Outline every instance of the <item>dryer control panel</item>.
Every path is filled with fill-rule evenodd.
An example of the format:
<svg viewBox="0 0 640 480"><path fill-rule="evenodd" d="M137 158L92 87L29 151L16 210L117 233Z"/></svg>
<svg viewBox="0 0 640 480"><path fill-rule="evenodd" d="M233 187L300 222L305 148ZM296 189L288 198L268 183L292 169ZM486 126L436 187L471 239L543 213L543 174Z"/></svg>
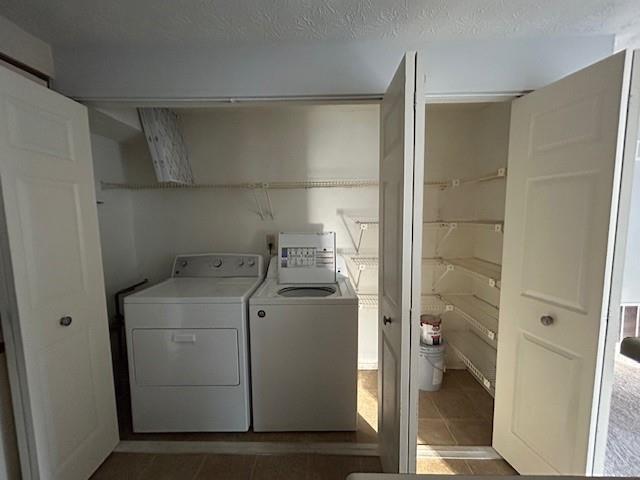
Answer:
<svg viewBox="0 0 640 480"><path fill-rule="evenodd" d="M264 261L262 256L257 254L244 254L210 253L208 254L178 255L175 259L173 264L172 277L262 277L264 274Z"/></svg>
<svg viewBox="0 0 640 480"><path fill-rule="evenodd" d="M323 284L336 282L336 255L335 232L323 232L321 233L280 233L279 240L278 282L282 284L291 283Z"/></svg>

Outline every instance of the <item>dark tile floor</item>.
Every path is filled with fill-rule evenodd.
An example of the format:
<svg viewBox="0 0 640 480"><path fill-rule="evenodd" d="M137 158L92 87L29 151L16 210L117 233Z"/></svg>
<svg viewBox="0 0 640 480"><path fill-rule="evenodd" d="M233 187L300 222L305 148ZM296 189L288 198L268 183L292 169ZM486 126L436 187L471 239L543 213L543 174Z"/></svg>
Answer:
<svg viewBox="0 0 640 480"><path fill-rule="evenodd" d="M490 446L492 441L493 399L479 383L465 370L448 370L444 376L442 388L436 392L420 392L419 401L419 426L418 443L435 446Z"/></svg>
<svg viewBox="0 0 640 480"><path fill-rule="evenodd" d="M114 453L107 459L93 476L91 480L197 480L214 479L239 480L343 480L351 473L381 472L379 459L375 457L328 455L209 455L187 454L181 455L169 454L159 455L124 453ZM518 475L504 460L472 460L418 459L417 472L424 474L479 475Z"/></svg>
<svg viewBox="0 0 640 480"><path fill-rule="evenodd" d="M344 480L350 473L361 472L381 472L379 459L375 457L320 455L177 455L170 454L158 455L123 453L114 453L107 459L93 476L92 480L196 480L215 479L238 480Z"/></svg>

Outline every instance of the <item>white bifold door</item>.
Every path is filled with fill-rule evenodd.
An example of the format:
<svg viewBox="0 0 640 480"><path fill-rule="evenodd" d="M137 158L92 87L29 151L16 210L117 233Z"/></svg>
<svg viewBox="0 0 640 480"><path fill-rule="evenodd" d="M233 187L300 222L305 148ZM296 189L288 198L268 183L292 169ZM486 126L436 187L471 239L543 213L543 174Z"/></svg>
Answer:
<svg viewBox="0 0 640 480"><path fill-rule="evenodd" d="M627 109L630 89L638 90L631 83L632 52L622 52L512 102L508 169L494 429L494 448L522 474L592 474L603 355L607 320L618 315L619 303L610 298L611 286L620 282L620 275L613 275L613 256L616 237L620 238L625 220L617 218L619 205L628 201L620 192L622 173L628 174L629 162L623 161L625 147L630 150L632 160L638 132L626 132L627 115L638 115L637 109Z"/></svg>
<svg viewBox="0 0 640 480"><path fill-rule="evenodd" d="M1 191L0 228L0 274L2 326L6 341L13 399L18 420L17 425L23 478L72 480L88 478L119 441L117 424L93 174L87 114L85 107L0 66L0 169Z"/></svg>
<svg viewBox="0 0 640 480"><path fill-rule="evenodd" d="M410 457L415 457L416 442L410 442L410 421L409 408L411 397L409 388L412 326L418 325L420 313L420 268L413 267L420 264L422 244L422 204L424 153L424 125L423 76L420 62L417 53L407 53L397 70L381 104L380 135L379 249L380 253L379 271L379 446L383 469L387 472L408 471Z"/></svg>

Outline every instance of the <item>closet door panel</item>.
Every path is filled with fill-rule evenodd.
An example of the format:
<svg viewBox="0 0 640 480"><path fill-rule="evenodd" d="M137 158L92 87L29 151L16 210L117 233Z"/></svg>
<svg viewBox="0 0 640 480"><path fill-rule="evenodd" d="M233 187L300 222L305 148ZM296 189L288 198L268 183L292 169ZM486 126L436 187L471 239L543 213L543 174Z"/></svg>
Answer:
<svg viewBox="0 0 640 480"><path fill-rule="evenodd" d="M513 102L511 125L506 204L494 433L494 447L522 474L566 474L587 475L591 473L599 372L610 287L613 234L615 230L617 196L622 158L621 143L629 84L630 56L622 52Z"/></svg>

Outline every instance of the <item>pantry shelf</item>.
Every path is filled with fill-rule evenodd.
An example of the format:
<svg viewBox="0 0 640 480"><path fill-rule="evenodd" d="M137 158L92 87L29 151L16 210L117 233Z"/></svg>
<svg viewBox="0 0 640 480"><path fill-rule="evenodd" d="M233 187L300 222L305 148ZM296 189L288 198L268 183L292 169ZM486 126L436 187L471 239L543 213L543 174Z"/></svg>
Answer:
<svg viewBox="0 0 640 480"><path fill-rule="evenodd" d="M496 351L479 337L471 331L451 331L445 333L446 339L450 347L465 365L471 373L483 386L492 396L495 396L496 363Z"/></svg>
<svg viewBox="0 0 640 480"><path fill-rule="evenodd" d="M432 300L435 299L440 300L439 295L437 294L421 294L421 314L430 313L441 313L443 310L443 308L440 301L433 303Z"/></svg>
<svg viewBox="0 0 640 480"><path fill-rule="evenodd" d="M506 179L507 172L506 168L499 168L499 169L488 174L476 177L460 178L451 179L436 181L431 181L425 182L425 185L430 186L437 187L441 189L452 188L456 188L465 185L481 183L497 180Z"/></svg>
<svg viewBox="0 0 640 480"><path fill-rule="evenodd" d="M445 312L449 311L454 312L466 320L477 332L481 334L489 340L495 342L497 338L499 313L497 308L472 294L442 294L438 296L445 305Z"/></svg>
<svg viewBox="0 0 640 480"><path fill-rule="evenodd" d="M432 221L427 221L423 222L424 225L436 228L448 228L453 229L466 226L470 227L485 228L497 232L503 231L503 226L504 222L500 220L434 220Z"/></svg>
<svg viewBox="0 0 640 480"><path fill-rule="evenodd" d="M468 276L487 282L491 287L500 289L501 285L501 265L490 262L474 257L468 257L464 258L458 258L442 259L442 263L445 267L445 271L435 282L433 288L435 290L440 282L451 272L458 271Z"/></svg>

